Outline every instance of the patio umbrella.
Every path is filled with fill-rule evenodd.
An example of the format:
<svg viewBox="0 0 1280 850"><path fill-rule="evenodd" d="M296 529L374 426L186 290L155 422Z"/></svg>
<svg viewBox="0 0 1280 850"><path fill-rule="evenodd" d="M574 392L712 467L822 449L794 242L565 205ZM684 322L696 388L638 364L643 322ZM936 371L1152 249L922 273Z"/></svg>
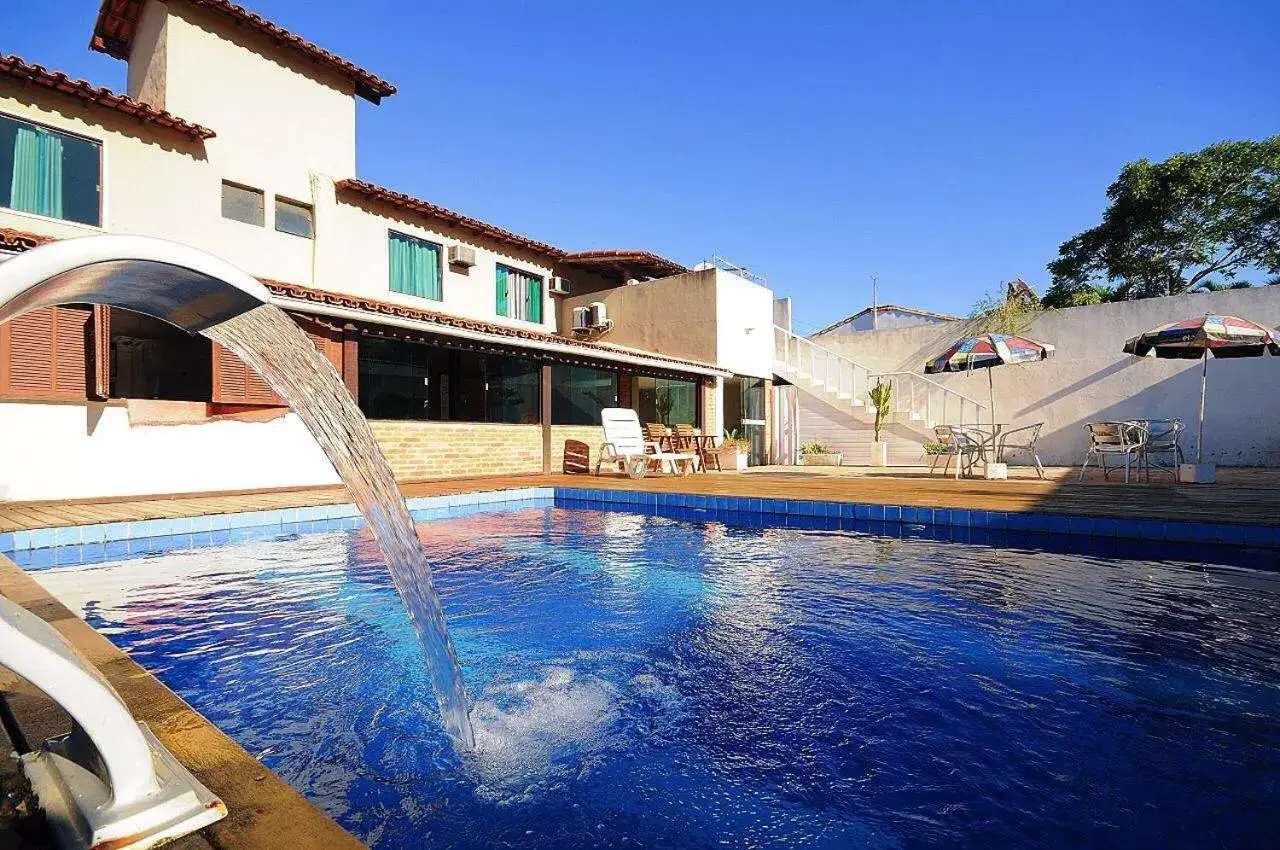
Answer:
<svg viewBox="0 0 1280 850"><path fill-rule="evenodd" d="M924 371L928 374L947 372L971 371L976 368L989 368L1001 365L1041 361L1053 356L1055 349L1053 345L1037 342L1018 335L989 333L960 339L938 356L926 362ZM993 379L988 370L990 407L993 427L996 421Z"/></svg>
<svg viewBox="0 0 1280 850"><path fill-rule="evenodd" d="M1202 371L1197 448L1197 464L1202 461L1203 436L1208 360L1210 353L1219 358L1258 357L1269 352L1280 357L1280 343L1274 330L1267 326L1243 318L1205 313L1204 316L1164 325L1127 340L1123 349L1126 354L1173 359L1202 359Z"/></svg>

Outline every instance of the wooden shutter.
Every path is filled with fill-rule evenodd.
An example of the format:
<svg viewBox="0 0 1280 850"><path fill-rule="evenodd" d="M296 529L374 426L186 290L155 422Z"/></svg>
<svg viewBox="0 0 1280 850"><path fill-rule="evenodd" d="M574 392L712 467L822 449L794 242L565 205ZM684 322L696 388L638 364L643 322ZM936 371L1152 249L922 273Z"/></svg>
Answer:
<svg viewBox="0 0 1280 850"><path fill-rule="evenodd" d="M74 400L88 400L87 350L90 344L91 307L70 306L38 309L0 325L0 396L16 398Z"/></svg>
<svg viewBox="0 0 1280 850"><path fill-rule="evenodd" d="M92 397L99 400L109 399L110 389L110 330L111 308L104 305L94 305L92 309L91 336L89 347L91 358L88 368L91 378L91 387Z"/></svg>
<svg viewBox="0 0 1280 850"><path fill-rule="evenodd" d="M215 343L213 347L213 403L263 405L281 405L285 403L258 374L231 351ZM343 347L341 331L307 317L293 316L319 350L327 356L341 375Z"/></svg>

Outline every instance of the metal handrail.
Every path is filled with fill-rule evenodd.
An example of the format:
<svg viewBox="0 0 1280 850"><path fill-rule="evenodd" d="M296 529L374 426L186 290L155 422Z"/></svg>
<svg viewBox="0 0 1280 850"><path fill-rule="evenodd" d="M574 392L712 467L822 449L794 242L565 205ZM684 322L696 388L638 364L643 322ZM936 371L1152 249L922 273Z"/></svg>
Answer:
<svg viewBox="0 0 1280 850"><path fill-rule="evenodd" d="M775 364L782 364L782 373L790 373L806 378L856 405L862 405L871 372L869 368L847 357L815 343L784 328L775 325Z"/></svg>
<svg viewBox="0 0 1280 850"><path fill-rule="evenodd" d="M911 372L900 371L870 374L869 380L887 380L893 387L891 411L896 413L905 412L911 414L923 409L923 419L928 423L936 422L944 424L991 421L990 409L987 405L925 376ZM941 394L941 407L935 408L934 396ZM966 420L966 405L973 416L973 420ZM935 418L933 414L936 409L941 415ZM904 398L908 401L905 411L903 405ZM916 400L922 400L924 405L918 405ZM958 415L954 418L950 417L952 412ZM957 405L958 409L953 410L953 405Z"/></svg>

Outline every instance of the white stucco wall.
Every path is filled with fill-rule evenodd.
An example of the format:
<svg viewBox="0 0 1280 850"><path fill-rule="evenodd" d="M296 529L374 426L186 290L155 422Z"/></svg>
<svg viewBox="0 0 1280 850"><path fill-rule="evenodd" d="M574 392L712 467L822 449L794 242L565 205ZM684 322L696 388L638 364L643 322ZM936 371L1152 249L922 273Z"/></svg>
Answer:
<svg viewBox="0 0 1280 850"><path fill-rule="evenodd" d="M773 373L773 292L767 288L727 271L716 268L715 273L716 351L716 365L741 375L769 379Z"/></svg>
<svg viewBox="0 0 1280 850"><path fill-rule="evenodd" d="M1087 447L1084 423L1137 418L1180 418L1187 427L1182 446L1194 457L1201 362L1135 358L1120 351L1127 338L1166 323L1213 312L1236 315L1271 325L1280 324L1280 286L1205 294L1186 295L1039 313L1024 334L1057 347L1055 358L1047 362L993 369L998 421L1020 425L1044 421L1039 453L1046 464L1079 464ZM1210 360L1205 438L1206 459L1225 465L1280 465L1280 398L1275 389L1280 380L1280 358ZM974 323L964 320L937 325L851 334L839 339L825 338L820 342L878 371L922 371L925 360L941 352L955 339L975 332ZM987 399L987 370L932 377L980 401Z"/></svg>
<svg viewBox="0 0 1280 850"><path fill-rule="evenodd" d="M195 425L130 426L126 407L104 405L0 403L0 500L29 500L123 496L335 484L339 480L315 441L294 414L267 422L219 421Z"/></svg>

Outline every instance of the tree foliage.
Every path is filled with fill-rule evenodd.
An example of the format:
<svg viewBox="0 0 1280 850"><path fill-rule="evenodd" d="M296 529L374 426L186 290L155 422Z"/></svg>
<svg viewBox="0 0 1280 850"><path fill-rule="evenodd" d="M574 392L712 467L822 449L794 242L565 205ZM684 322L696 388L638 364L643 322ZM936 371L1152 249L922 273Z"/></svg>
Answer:
<svg viewBox="0 0 1280 850"><path fill-rule="evenodd" d="M1280 273L1280 135L1261 141L1227 141L1154 163L1144 159L1127 164L1106 192L1110 202L1101 224L1077 235L1060 246L1058 258L1048 265L1053 282L1043 301L1047 307L1074 306L1106 300L1127 300L1233 287L1243 271L1254 270L1270 275Z"/></svg>
<svg viewBox="0 0 1280 850"><path fill-rule="evenodd" d="M972 334L991 333L1020 334L1028 328L1037 311L1041 310L1041 301L1024 281L1017 279L1003 285L1004 292L986 292L975 304L968 317L975 322L971 330Z"/></svg>

